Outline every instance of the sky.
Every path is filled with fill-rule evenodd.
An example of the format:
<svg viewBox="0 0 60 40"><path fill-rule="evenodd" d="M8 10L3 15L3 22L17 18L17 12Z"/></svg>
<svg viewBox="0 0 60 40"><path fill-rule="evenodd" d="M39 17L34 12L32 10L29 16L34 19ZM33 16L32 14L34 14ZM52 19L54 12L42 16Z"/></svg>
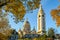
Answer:
<svg viewBox="0 0 60 40"><path fill-rule="evenodd" d="M60 31L60 27L58 27L57 28L56 23L52 18L52 17L50 13L52 9L57 9L57 8L60 3L59 4L58 0L41 0L42 7L44 11L45 15L45 20L46 28L46 32L49 28L53 27L51 28L54 28L56 33L60 33L59 29ZM24 19L27 19L28 17L29 24L30 22L31 30L35 27L36 31L37 29L37 18L38 10L40 9L36 9L34 10L33 10L32 14L31 12L27 12L25 16L24 15ZM24 22L20 22L16 24L15 22L14 24L14 20L9 16L9 23L14 30L15 28L17 32L20 28L22 31L23 27ZM11 13L10 15L12 15Z"/></svg>

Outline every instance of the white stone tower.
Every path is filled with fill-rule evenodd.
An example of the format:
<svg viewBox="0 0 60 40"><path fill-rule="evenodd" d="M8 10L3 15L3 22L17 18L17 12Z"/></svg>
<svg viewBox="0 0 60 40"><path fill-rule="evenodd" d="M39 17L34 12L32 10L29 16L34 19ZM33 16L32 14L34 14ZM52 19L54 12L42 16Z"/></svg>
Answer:
<svg viewBox="0 0 60 40"><path fill-rule="evenodd" d="M42 8L42 7L41 3L40 6L37 17L37 24L38 30L38 34L44 34L45 32L45 14Z"/></svg>

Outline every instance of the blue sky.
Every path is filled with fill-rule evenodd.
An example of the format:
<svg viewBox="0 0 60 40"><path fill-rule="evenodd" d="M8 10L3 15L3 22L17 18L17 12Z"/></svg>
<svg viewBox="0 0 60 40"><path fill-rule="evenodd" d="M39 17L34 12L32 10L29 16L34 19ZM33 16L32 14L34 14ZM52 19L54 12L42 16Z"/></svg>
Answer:
<svg viewBox="0 0 60 40"><path fill-rule="evenodd" d="M60 33L60 30L59 32L60 28L60 27L56 27L55 20L54 22L50 14L50 13L52 9L56 9L60 3L59 4L58 0L42 0L41 2L43 10L44 10L45 14L45 18L46 26L46 30L47 30L52 27L52 28L56 29L56 33ZM28 11L24 17L25 19L28 18L29 23L30 21L31 29L33 29L35 27L37 31L37 19L38 9L34 10L33 9L33 13L29 12ZM9 21L12 28L16 29L17 32L19 30L17 29L22 29L23 27L23 23L25 22L20 22L17 24L15 24L13 20L9 15ZM11 15L11 14L10 13L10 15Z"/></svg>

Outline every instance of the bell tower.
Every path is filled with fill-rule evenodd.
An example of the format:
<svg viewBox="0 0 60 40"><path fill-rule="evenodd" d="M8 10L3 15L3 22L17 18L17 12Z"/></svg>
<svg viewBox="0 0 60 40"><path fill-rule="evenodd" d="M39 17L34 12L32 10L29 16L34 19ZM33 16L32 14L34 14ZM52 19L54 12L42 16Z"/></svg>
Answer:
<svg viewBox="0 0 60 40"><path fill-rule="evenodd" d="M45 14L42 8L42 7L41 3L40 6L37 16L37 24L38 30L38 34L44 34L45 32Z"/></svg>

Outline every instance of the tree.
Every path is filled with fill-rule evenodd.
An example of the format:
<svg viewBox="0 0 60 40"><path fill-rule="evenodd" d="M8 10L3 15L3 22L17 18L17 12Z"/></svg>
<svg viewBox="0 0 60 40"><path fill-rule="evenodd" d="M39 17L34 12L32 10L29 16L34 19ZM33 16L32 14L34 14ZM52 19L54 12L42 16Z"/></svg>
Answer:
<svg viewBox="0 0 60 40"><path fill-rule="evenodd" d="M17 32L13 29L12 33L10 34L12 35L10 35L8 40L18 40L18 32Z"/></svg>
<svg viewBox="0 0 60 40"><path fill-rule="evenodd" d="M41 0L36 1L38 0L26 0L28 1L24 0L17 0L19 1L15 0L0 0L0 6L1 10L2 8L7 12L12 12L12 14L17 18L15 19L22 20L24 16L25 15L27 10L33 10L39 7L39 4Z"/></svg>
<svg viewBox="0 0 60 40"><path fill-rule="evenodd" d="M0 40L8 40L7 36L1 33L0 34Z"/></svg>
<svg viewBox="0 0 60 40"><path fill-rule="evenodd" d="M48 37L53 38L54 38L55 32L53 28L50 28L48 31Z"/></svg>
<svg viewBox="0 0 60 40"><path fill-rule="evenodd" d="M46 35L45 34L37 38L34 38L34 40L46 40Z"/></svg>
<svg viewBox="0 0 60 40"><path fill-rule="evenodd" d="M60 26L60 4L57 9L55 9L51 10L51 15L54 21L55 19L57 27Z"/></svg>
<svg viewBox="0 0 60 40"><path fill-rule="evenodd" d="M8 22L8 20L4 14L3 15L1 11L0 13L0 40L8 40L8 36L10 36L12 31L11 27Z"/></svg>

